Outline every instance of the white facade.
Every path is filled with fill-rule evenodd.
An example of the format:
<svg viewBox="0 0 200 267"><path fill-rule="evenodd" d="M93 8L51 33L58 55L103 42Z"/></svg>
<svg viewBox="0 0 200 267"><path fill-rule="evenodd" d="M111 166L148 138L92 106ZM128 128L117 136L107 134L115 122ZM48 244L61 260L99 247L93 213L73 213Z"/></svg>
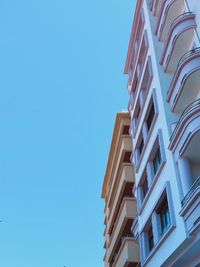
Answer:
<svg viewBox="0 0 200 267"><path fill-rule="evenodd" d="M196 0L151 0L138 0L124 73L129 74L128 91L130 95L129 108L131 116L131 133L133 141L133 149L132 160L135 172L135 186L133 192L137 199L138 221L133 225L132 230L140 245L141 265L153 267L162 266L197 266L200 262L200 178L200 135L200 49L198 32L200 36L200 1Z"/></svg>

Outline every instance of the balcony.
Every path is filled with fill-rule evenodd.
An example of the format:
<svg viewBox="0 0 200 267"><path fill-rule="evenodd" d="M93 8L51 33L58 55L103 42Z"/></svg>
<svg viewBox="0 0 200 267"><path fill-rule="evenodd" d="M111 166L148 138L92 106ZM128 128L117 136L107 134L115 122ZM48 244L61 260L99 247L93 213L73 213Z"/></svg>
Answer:
<svg viewBox="0 0 200 267"><path fill-rule="evenodd" d="M117 185L115 181L117 179L119 180L120 173L121 169L121 167L123 164L127 164L131 166L130 156L131 156L132 146L132 141L130 136L128 135L122 135L120 139L119 144L115 152L116 156L117 154L117 158L116 160L113 164L113 171L112 176L109 183L107 193L108 198L106 207L107 206L109 208L109 212L108 219L110 215L110 209L113 197L114 194L115 196ZM129 154L131 155L129 156L128 156Z"/></svg>
<svg viewBox="0 0 200 267"><path fill-rule="evenodd" d="M184 12L185 4L184 5L184 0L178 0L180 1L174 0L169 0L163 1L159 1L161 13L160 11L159 14L156 30L155 34L157 34L159 40L162 41L166 41L170 28L170 26L175 19Z"/></svg>
<svg viewBox="0 0 200 267"><path fill-rule="evenodd" d="M175 113L181 114L188 105L200 96L200 86L199 88L200 80L200 48L196 48L186 53L180 60L178 64L177 69L175 73L168 92L167 95L167 100L169 103L172 111L177 112Z"/></svg>
<svg viewBox="0 0 200 267"><path fill-rule="evenodd" d="M195 15L191 12L187 12L182 14L175 19L172 23L169 30L169 33L166 40L161 59L160 63L162 64L165 71L171 73L175 71L177 67L177 65L182 56L183 55L193 47L196 25L195 19Z"/></svg>
<svg viewBox="0 0 200 267"><path fill-rule="evenodd" d="M199 213L200 207L200 177L197 177L190 189L182 201L183 208L182 209L180 214L182 215L185 221L186 227L188 234L193 235L197 235L195 234L200 233L200 217Z"/></svg>
<svg viewBox="0 0 200 267"><path fill-rule="evenodd" d="M183 207L187 202L189 202L189 201L192 197L195 192L195 191L199 191L200 190L200 175L195 181L191 187L189 191L183 199L182 202ZM200 192L197 192L199 193L200 193Z"/></svg>
<svg viewBox="0 0 200 267"><path fill-rule="evenodd" d="M152 2L151 11L152 11L154 16L159 16L159 15L161 11L161 7L162 9L163 3L166 1L162 0L153 0Z"/></svg>
<svg viewBox="0 0 200 267"><path fill-rule="evenodd" d="M195 137L195 141L200 134L198 134L198 128L200 128L200 99L198 99L191 104L185 109L176 126L171 137L169 146L170 150L174 150L180 140L180 138L182 139L186 138L187 139L191 138L197 135L197 137ZM192 148L196 148L193 152L195 153L198 147L193 144L195 146ZM199 140L196 141L200 141L200 138Z"/></svg>
<svg viewBox="0 0 200 267"><path fill-rule="evenodd" d="M113 190L113 194L114 194L111 201L111 206L110 213L108 218L108 222L107 226L108 232L110 235L112 232L113 226L116 220L123 198L128 197L132 197L132 190L134 183L134 177L133 166L132 168L131 164L126 164L122 163L120 168L118 176L120 178L116 181L115 185L116 191Z"/></svg>
<svg viewBox="0 0 200 267"><path fill-rule="evenodd" d="M129 237L125 237L123 240L119 251L115 258L114 262L112 266L113 267L135 267L137 266L139 261L140 261L139 252L139 247L134 239L134 238Z"/></svg>
<svg viewBox="0 0 200 267"><path fill-rule="evenodd" d="M109 261L111 261L116 253L117 253L121 245L121 238L124 237L131 235L131 227L133 220L136 216L137 210L136 203L135 199L128 197L130 198L125 197L127 198L124 198L121 204L119 212L116 220L114 226L110 239L108 246L108 255Z"/></svg>
<svg viewBox="0 0 200 267"><path fill-rule="evenodd" d="M194 102L185 110L176 126L172 135L169 148L174 152L174 156L177 163L180 176L181 187L183 195L182 203L183 207L181 213L185 221L187 230L189 234L193 235L198 228L200 232L200 218L199 214L200 206L200 180L199 176L200 172L200 153L199 155L200 147L200 99Z"/></svg>

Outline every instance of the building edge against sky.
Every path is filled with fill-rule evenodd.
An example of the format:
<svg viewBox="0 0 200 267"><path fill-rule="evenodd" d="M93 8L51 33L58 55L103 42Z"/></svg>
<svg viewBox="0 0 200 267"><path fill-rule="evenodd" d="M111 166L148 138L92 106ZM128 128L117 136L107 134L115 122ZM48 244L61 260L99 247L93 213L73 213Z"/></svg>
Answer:
<svg viewBox="0 0 200 267"><path fill-rule="evenodd" d="M128 118L128 113L119 113L116 120L102 192L102 196L105 200L105 243L106 253L104 259L105 267L115 267L136 266L139 261L142 266L155 267L159 266L188 267L200 266L200 126L200 2L196 0L138 0L136 7L127 56L124 72L128 75L127 89L130 96L128 107L130 118ZM132 150L131 161L133 167L127 162L130 171L122 171L124 158L128 161L128 155ZM124 242L130 236L133 245L123 250ZM123 179L129 184L129 178L131 184L129 189L122 188ZM127 262L126 257L130 254L138 260ZM135 205L131 206L126 203L126 198L130 198ZM130 124L129 137L127 128L122 128ZM124 138L128 140L129 144L123 143ZM124 130L127 134L123 135ZM140 249L138 253L138 245Z"/></svg>

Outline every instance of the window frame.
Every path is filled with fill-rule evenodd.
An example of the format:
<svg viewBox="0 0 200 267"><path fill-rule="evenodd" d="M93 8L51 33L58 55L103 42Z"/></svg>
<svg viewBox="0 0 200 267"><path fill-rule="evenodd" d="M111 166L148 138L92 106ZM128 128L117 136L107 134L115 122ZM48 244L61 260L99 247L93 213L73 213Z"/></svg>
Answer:
<svg viewBox="0 0 200 267"><path fill-rule="evenodd" d="M141 136L142 136L144 144L142 152L140 155L139 160L137 157L137 160L135 162L135 169L136 173L137 173L140 167L143 156L144 152L145 154L146 147L150 138L155 124L159 114L157 101L157 97L155 88L154 88L148 102L148 107L145 114L142 126L140 130L140 133L136 143L136 148L137 150L139 146L141 141ZM152 107L152 105L153 105L155 113L152 121L150 129L148 130L146 138L144 138L143 133L143 127L148 127L146 126L145 125L150 111Z"/></svg>
<svg viewBox="0 0 200 267"><path fill-rule="evenodd" d="M174 205L173 203L171 190L170 183L168 180L164 185L159 195L155 204L152 208L146 222L139 233L140 245L140 249L142 253L142 259L141 259L143 266L147 264L147 263L153 256L159 248L161 245L167 238L174 229L176 227L176 223L174 209ZM156 211L158 210L160 205L165 197L166 197L168 205L170 217L170 221L171 221L170 225L163 234L161 233L160 224L158 216L155 216ZM154 246L149 252L147 241L147 237L146 232L149 226L150 223L152 225L154 241ZM154 221L156 218L157 222Z"/></svg>
<svg viewBox="0 0 200 267"><path fill-rule="evenodd" d="M156 183L159 178L164 167L166 162L166 158L164 144L162 133L161 129L159 129L155 139L154 140L149 157L148 158L137 187L136 188L139 197L138 206L138 214L140 215L143 211L150 196ZM157 172L156 175L153 174L152 158L155 152L156 147L158 147L159 145L161 156L161 163ZM145 197L143 199L141 193L141 188L144 178L145 173L147 174L148 186L148 191Z"/></svg>

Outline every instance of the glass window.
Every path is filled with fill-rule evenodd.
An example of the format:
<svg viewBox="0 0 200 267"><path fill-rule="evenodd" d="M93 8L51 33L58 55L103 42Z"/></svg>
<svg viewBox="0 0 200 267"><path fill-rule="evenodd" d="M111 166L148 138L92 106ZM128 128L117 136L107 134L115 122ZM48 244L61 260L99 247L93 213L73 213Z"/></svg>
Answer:
<svg viewBox="0 0 200 267"><path fill-rule="evenodd" d="M158 148L153 159L153 164L154 176L156 174L158 170L161 163L161 157L160 148Z"/></svg>
<svg viewBox="0 0 200 267"><path fill-rule="evenodd" d="M148 191L148 182L147 177L146 175L142 185L143 198L145 198L146 195Z"/></svg>
<svg viewBox="0 0 200 267"><path fill-rule="evenodd" d="M165 197L162 202L157 212L159 214L161 227L161 235L164 234L169 227L171 223L170 219L170 215L168 206L167 197Z"/></svg>
<svg viewBox="0 0 200 267"><path fill-rule="evenodd" d="M148 231L147 230L147 235L149 248L149 252L153 249L154 245L153 234L152 227L151 225Z"/></svg>
<svg viewBox="0 0 200 267"><path fill-rule="evenodd" d="M151 108L146 122L147 124L148 132L150 130L155 113L154 107L153 103Z"/></svg>
<svg viewBox="0 0 200 267"><path fill-rule="evenodd" d="M135 119L137 125L137 123L139 118L140 112L140 104L137 111L137 112L135 116Z"/></svg>
<svg viewBox="0 0 200 267"><path fill-rule="evenodd" d="M138 148L140 155L141 155L144 145L143 137Z"/></svg>

